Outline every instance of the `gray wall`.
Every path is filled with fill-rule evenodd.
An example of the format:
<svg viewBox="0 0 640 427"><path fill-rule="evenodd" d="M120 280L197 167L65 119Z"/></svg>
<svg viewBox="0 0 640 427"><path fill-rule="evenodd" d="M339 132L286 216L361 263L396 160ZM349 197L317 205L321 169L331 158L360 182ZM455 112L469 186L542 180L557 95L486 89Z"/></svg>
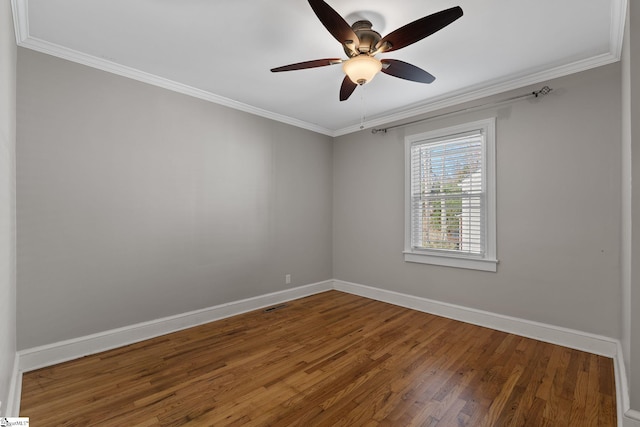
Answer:
<svg viewBox="0 0 640 427"><path fill-rule="evenodd" d="M637 287L639 233L624 238L640 211L640 187L619 185L624 164L629 178L640 166L637 117L640 81L633 71L640 55L637 31L632 34L628 61L600 68L548 82L555 92L544 98L443 118L378 135L366 131L334 139L23 49L18 49L18 298L18 348L28 348L327 279L334 278L623 339L631 389L631 408L640 408L640 338L631 325L640 324L640 292ZM498 274L403 262L403 141L405 135L497 115L498 189ZM10 24L3 21L0 48L0 162L0 234L0 347L0 399L6 400L15 347L15 231L13 174L15 142L15 77L16 51ZM626 71L630 99L622 110L622 71ZM537 89L538 85L493 97L499 99ZM632 27L640 12L631 5ZM292 274L293 284L284 285L284 274ZM619 227L626 208L627 226ZM635 156L625 164L627 150ZM624 112L628 129L620 125Z"/></svg>
<svg viewBox="0 0 640 427"><path fill-rule="evenodd" d="M15 153L16 131L16 48L12 17L11 5L9 1L1 1L0 6L0 400L2 404L0 414L10 415L7 407L10 382L16 351L16 274L15 270L16 260L15 189Z"/></svg>
<svg viewBox="0 0 640 427"><path fill-rule="evenodd" d="M623 186L623 264L623 328L624 332L622 342L629 381L630 399L630 408L640 412L640 327L640 256L640 196L640 123L638 119L640 112L640 5L636 2L629 2L629 11L623 61L623 90L625 94L623 112Z"/></svg>
<svg viewBox="0 0 640 427"><path fill-rule="evenodd" d="M620 178L621 156L621 73L619 63L548 82L554 91L545 98L518 102L502 107L448 117L376 135L366 131L337 138L334 147L334 278L488 311L612 337L620 337L620 232L621 199ZM403 262L404 175L403 142L406 135L488 117L497 115L497 219L498 273L491 273ZM495 97L502 99L542 87L537 85Z"/></svg>
<svg viewBox="0 0 640 427"><path fill-rule="evenodd" d="M16 97L16 53L18 64L18 252L18 348L24 349L318 281L335 278L622 339L631 394L631 408L640 409L640 330L631 326L640 324L640 250L640 233L632 227L633 220L640 222L640 185L632 186L633 170L640 170L640 122L632 120L640 110L640 31L628 32L624 62L548 82L555 90L549 97L438 119L376 136L367 131L333 139L27 50L15 48L9 2L2 2L0 29L0 351L0 401L6 402L16 346L15 197ZM403 136L495 115L498 119L498 274L407 263L403 262ZM630 28L640 26L640 9L631 3ZM504 98L541 87L537 85L484 100ZM293 284L284 285L284 274L292 274Z"/></svg>
<svg viewBox="0 0 640 427"><path fill-rule="evenodd" d="M29 348L332 278L332 139L324 136L24 49L18 49L18 145L17 149L18 267L18 349ZM292 274L292 284L285 285L285 274Z"/></svg>

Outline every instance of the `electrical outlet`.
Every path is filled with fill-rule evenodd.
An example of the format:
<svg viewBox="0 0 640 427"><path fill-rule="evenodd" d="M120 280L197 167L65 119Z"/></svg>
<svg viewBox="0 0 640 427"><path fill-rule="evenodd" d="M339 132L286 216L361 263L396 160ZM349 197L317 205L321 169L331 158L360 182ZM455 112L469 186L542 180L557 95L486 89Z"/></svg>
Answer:
<svg viewBox="0 0 640 427"><path fill-rule="evenodd" d="M286 274L285 277L285 284L290 284L291 282L291 276L290 274Z"/></svg>

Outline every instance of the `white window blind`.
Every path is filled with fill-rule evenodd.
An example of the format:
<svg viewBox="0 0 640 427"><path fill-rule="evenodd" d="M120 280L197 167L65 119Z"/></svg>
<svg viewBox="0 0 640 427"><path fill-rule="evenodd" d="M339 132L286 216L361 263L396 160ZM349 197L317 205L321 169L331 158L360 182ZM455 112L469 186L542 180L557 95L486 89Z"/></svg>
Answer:
<svg viewBox="0 0 640 427"><path fill-rule="evenodd" d="M484 137L481 130L454 136L441 140L412 143L411 152L411 248L460 252L468 254L483 255L485 242L483 222L485 214L485 194L483 174L483 145Z"/></svg>
<svg viewBox="0 0 640 427"><path fill-rule="evenodd" d="M495 119L488 119L409 136L405 138L406 171L405 180L405 261L491 271L496 271L495 156Z"/></svg>

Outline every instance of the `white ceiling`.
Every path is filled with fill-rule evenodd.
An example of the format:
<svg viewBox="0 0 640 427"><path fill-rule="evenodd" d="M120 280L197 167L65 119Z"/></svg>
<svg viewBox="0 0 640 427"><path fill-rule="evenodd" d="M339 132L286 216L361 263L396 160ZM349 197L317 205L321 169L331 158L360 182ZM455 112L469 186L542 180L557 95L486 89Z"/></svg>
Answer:
<svg viewBox="0 0 640 427"><path fill-rule="evenodd" d="M281 73L270 73L272 67L314 59L345 56L341 46L321 24L306 0L12 0L19 45L308 129L334 136L359 130L364 111L366 127L374 126L461 102L543 81L619 60L627 0L388 0L326 0L350 25L359 16L369 18L377 31L384 35L418 18L458 5L462 7L464 16L435 34L406 48L378 56L411 62L437 77L429 86L381 74L368 84L356 90L348 101L338 101L339 88L344 75L340 65Z"/></svg>

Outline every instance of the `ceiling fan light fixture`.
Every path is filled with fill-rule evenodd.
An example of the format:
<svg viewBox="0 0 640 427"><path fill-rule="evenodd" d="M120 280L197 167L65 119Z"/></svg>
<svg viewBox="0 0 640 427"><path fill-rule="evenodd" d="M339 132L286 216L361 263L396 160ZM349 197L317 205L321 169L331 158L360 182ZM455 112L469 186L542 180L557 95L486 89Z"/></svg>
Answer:
<svg viewBox="0 0 640 427"><path fill-rule="evenodd" d="M371 81L377 73L381 71L382 67L382 63L377 59L371 56L365 54L361 54L348 60L343 63L343 69L345 73L353 83L362 85Z"/></svg>
<svg viewBox="0 0 640 427"><path fill-rule="evenodd" d="M457 6L423 17L395 30L383 37L376 31L372 29L372 22L367 19L359 19L351 26L324 0L308 0L311 7L323 25L342 46L349 60L327 58L292 64L271 69L272 72L289 71L321 67L342 63L345 76L342 80L339 96L340 101L346 101L358 86L370 82L378 72L402 79L423 83L431 83L435 80L434 76L422 69L406 62L386 58L382 60L375 59L375 55L401 49L419 41L442 29L462 16L464 11Z"/></svg>

